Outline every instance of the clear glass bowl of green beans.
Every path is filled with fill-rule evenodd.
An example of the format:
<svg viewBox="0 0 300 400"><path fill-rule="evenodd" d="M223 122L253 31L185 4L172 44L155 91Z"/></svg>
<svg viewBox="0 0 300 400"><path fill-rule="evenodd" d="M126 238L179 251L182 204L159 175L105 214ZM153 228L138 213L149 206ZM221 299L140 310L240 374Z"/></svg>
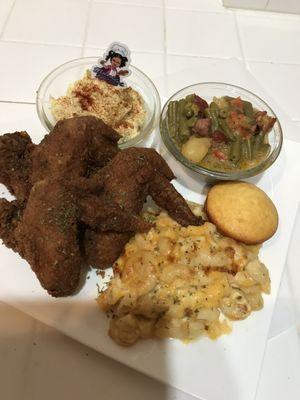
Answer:
<svg viewBox="0 0 300 400"><path fill-rule="evenodd" d="M167 102L162 111L160 119L160 130L163 141L168 150L176 159L187 167L209 178L228 180L238 180L254 176L265 170L278 158L282 145L282 130L279 122L273 110L259 97L247 90L231 84L214 82L205 82L189 86L175 93Z"/></svg>

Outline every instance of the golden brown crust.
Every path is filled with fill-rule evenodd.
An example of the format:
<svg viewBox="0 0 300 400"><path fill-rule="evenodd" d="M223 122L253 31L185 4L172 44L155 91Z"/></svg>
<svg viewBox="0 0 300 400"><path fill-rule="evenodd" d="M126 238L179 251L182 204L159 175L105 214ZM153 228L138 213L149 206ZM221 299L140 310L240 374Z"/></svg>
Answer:
<svg viewBox="0 0 300 400"><path fill-rule="evenodd" d="M256 244L261 243L273 236L277 229L278 225L278 214L275 206L269 197L260 189L252 184L244 182L222 182L214 186L209 190L205 204L205 209L209 219L215 224L220 232L225 235L247 244Z"/></svg>

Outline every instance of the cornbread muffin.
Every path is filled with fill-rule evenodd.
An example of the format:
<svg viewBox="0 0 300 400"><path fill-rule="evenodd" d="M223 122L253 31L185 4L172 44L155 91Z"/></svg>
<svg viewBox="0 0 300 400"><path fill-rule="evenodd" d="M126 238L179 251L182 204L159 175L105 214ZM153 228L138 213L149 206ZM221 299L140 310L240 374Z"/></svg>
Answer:
<svg viewBox="0 0 300 400"><path fill-rule="evenodd" d="M278 214L275 206L269 197L260 189L252 184L241 182L228 182L216 184L209 190L205 204L206 212L209 218L217 227L220 232L234 239L247 244L256 244L261 243L273 236L277 229L278 223Z"/></svg>

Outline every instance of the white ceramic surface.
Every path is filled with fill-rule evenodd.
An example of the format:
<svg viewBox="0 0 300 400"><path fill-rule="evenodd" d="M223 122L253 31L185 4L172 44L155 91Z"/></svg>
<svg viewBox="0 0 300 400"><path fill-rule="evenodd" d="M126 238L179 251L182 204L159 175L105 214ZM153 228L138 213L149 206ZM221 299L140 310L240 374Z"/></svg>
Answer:
<svg viewBox="0 0 300 400"><path fill-rule="evenodd" d="M107 44L115 40L121 41L127 44L131 50L140 51L159 52L163 52L163 42L164 38L163 25L163 9L158 7L142 7L134 5L126 5L114 3L110 4L104 3L93 3L90 14L90 18L87 33L86 46L100 48L107 47ZM114 33L114 26L118 26L118 34Z"/></svg>
<svg viewBox="0 0 300 400"><path fill-rule="evenodd" d="M118 400L122 399L131 400L194 400L195 398L137 372L67 337L58 331L35 320L10 306L0 302L0 320L5 321L0 330L0 347L1 361L0 365L1 387L1 397L6 400L53 400L54 396L58 400L70 399L75 400L91 400L101 395L101 399ZM300 361L300 344L295 327L268 341L265 353L264 362L258 389L255 400L274 400L299 399Z"/></svg>
<svg viewBox="0 0 300 400"><path fill-rule="evenodd" d="M17 0L11 13L11 17L7 24L3 37L5 40L22 41L37 43L76 46L80 46L83 40L85 28L85 24L88 14L88 1L81 1L74 4L74 0L38 0L29 0L23 1ZM27 22L30 17L31 25Z"/></svg>
<svg viewBox="0 0 300 400"><path fill-rule="evenodd" d="M287 112L293 120L300 120L300 111L299 107L298 94L300 90L300 65L280 64L256 62L248 61L248 70L254 75L260 84L272 97L277 99L280 104L284 105ZM300 132L299 137L300 139Z"/></svg>
<svg viewBox="0 0 300 400"><path fill-rule="evenodd" d="M2 32L4 26L10 11L12 6L14 2L14 0L1 0L0 5L0 32Z"/></svg>
<svg viewBox="0 0 300 400"><path fill-rule="evenodd" d="M41 81L52 69L65 62L80 57L81 49L76 47L53 46L41 44L31 44L25 43L0 41L1 66L0 81L0 101L24 102L35 103L36 92Z"/></svg>
<svg viewBox="0 0 300 400"><path fill-rule="evenodd" d="M236 57L241 57L241 50L236 30L234 15L229 12L225 14L215 13L207 13L203 19L203 14L190 10L166 9L166 45L170 54L178 54L195 55L200 54L204 56L225 58ZM212 30L212 26L218 26L218 32L216 35Z"/></svg>
<svg viewBox="0 0 300 400"><path fill-rule="evenodd" d="M284 16L274 13L264 13L253 15L248 15L243 12L237 11L237 19L241 41L244 49L244 55L247 60L256 61L265 61L281 63L290 63L300 64L300 54L298 50L300 43L300 31L299 16L295 15Z"/></svg>
<svg viewBox="0 0 300 400"><path fill-rule="evenodd" d="M280 226L275 236L262 247L261 257L270 270L272 282L272 294L265 297L265 306L263 310L253 314L247 320L234 323L233 334L219 338L216 342L205 338L188 345L173 340L159 341L144 341L130 348L122 348L115 344L107 335L107 319L99 310L95 301L97 277L93 272L77 296L64 299L54 299L48 296L40 285L25 261L2 245L0 249L1 262L0 271L2 278L0 282L0 299L11 304L96 350L149 375L189 393L208 400L219 400L222 396L234 400L252 400L255 392L268 334L269 327L283 269L294 218L296 212L298 189L290 181L296 181L300 175L300 168L294 168L300 149L300 145L287 141L277 162L257 183L261 187L271 196L277 206L280 217ZM196 181L198 188L197 192L190 190L195 181L186 180L187 188L177 181L176 186L187 199L202 202L204 197L198 194L202 184ZM243 359L243 368L240 367Z"/></svg>
<svg viewBox="0 0 300 400"><path fill-rule="evenodd" d="M299 37L295 35L299 25L299 17L275 14L270 27L265 18L271 14L248 11L234 11L223 8L219 0L72 0L72 4L82 10L81 3L98 4L98 12L102 13L102 3L114 10L112 20L93 28L97 36L92 40L96 50L101 48L101 38L103 34L108 42L128 38L138 52L138 56L145 64L149 53L147 74L160 80L161 85L154 79L162 95L168 97L177 89L200 80L223 80L244 86L267 99L264 92L269 92L285 112L285 116L274 106L283 126L286 137L299 141L300 122L292 122L287 119L296 117L297 105L294 101L300 68L298 46ZM160 400L185 400L190 397L141 375L67 338L56 331L17 313L12 312L11 308L1 316L0 333L0 365L1 399L10 400L71 399L76 400L100 398L135 400L154 398ZM82 26L75 26L72 17L65 27L66 33L56 26L56 15L51 12L47 14L54 31L35 30L39 23L35 13L35 4L39 7L39 1L11 0L0 0L0 123L1 133L25 128L38 141L44 133L34 112L34 106L21 105L16 102L34 102L35 92L40 81L51 69L65 61L82 56L87 47L86 34L90 25L88 17L83 23L86 32L79 47L61 45L55 31L61 32L63 41L74 28L77 43ZM256 400L293 400L299 398L299 375L300 367L297 355L297 335L288 331L268 342L261 380ZM220 25L213 25L218 21L222 24L222 18L211 17L209 29L205 37L205 45L201 45L201 37L196 45L189 48L196 57L187 57L185 49L175 57L169 53L175 49L176 53L182 49L181 35L186 35L185 28L196 20L205 26L209 13L217 13L225 16L226 25L233 14L237 29L230 28L226 35L229 42L239 43L242 55L242 60L224 59L224 49L217 46L213 32L219 32ZM247 79L246 62L255 58L258 62L273 61L264 67L250 69L252 75L266 88L261 92ZM120 23L119 12L124 20L134 10L142 21L149 20L153 29L145 29L142 25ZM23 14L25 29L20 33L18 18L12 8L21 3L31 4L31 11ZM176 13L180 18L183 14L188 19L181 25L177 19L164 12L163 5L166 9L191 10L195 12ZM279 306L275 335L286 321L284 307ZM163 34L166 27L175 32L175 39L179 41L178 49L172 37L166 42ZM10 271L10 286L23 269L19 264ZM160 8L164 18L156 18L159 12L148 12L149 7L135 7L144 5ZM26 42L34 32L39 45ZM214 50L214 58L204 49L211 45ZM295 281L300 282L299 268L295 268ZM290 298L285 290L281 299L284 303ZM240 15L247 16L247 27L242 19L236 17ZM14 33L14 37L4 39L6 32ZM232 56L236 54L226 46L226 52ZM299 159L295 153L295 169L299 163ZM283 191L281 197L294 195ZM32 327L27 337L26 331L28 324ZM3 270L2 257L0 259L1 277ZM49 0L48 11L55 2ZM228 361L227 370L234 374ZM59 44L54 46L48 44L54 40ZM29 272L30 276L31 285L35 276ZM219 383L214 379L212 389ZM239 370L243 373L242 358ZM188 368L183 372L188 374L192 368ZM68 319L68 311L62 318ZM21 282L20 295L24 288ZM78 323L81 332L81 318ZM153 48L156 54L152 59Z"/></svg>

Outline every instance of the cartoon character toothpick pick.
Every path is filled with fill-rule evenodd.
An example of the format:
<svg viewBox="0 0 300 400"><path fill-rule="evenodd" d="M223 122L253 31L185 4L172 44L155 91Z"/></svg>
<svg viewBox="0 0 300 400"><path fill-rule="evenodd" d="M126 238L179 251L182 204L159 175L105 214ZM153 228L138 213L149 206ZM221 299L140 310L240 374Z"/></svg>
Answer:
<svg viewBox="0 0 300 400"><path fill-rule="evenodd" d="M130 60L130 52L129 48L125 45L121 43L117 42L113 42L108 48L103 57L99 59L98 64L92 67L92 72L95 77L101 80L103 80L112 85L125 87L126 83L124 82L123 77L130 75L131 71L129 70Z"/></svg>

